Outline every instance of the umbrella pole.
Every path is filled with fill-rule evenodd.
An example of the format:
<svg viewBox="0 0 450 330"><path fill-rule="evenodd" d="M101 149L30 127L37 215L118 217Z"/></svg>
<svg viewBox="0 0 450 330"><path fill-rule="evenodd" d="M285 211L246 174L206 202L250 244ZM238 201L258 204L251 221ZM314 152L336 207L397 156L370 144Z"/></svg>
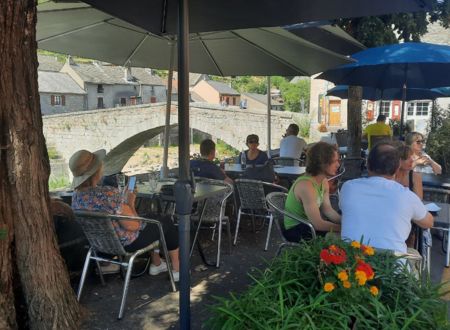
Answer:
<svg viewBox="0 0 450 330"><path fill-rule="evenodd" d="M400 124L399 135L400 139L402 139L404 128L404 111L406 99L406 97L407 87L405 83L403 86L402 97L402 106L401 111Z"/></svg>
<svg viewBox="0 0 450 330"><path fill-rule="evenodd" d="M164 135L164 139L163 162L163 169L161 175L162 178L167 178L169 170L168 167L168 152L170 141L170 118L172 90L173 68L174 53L175 45L173 39L170 42L170 58L169 62L168 85L167 91L166 110L165 122Z"/></svg>
<svg viewBox="0 0 450 330"><path fill-rule="evenodd" d="M270 94L271 88L271 79L269 75L267 78L267 127L267 154L270 159L271 156L271 92Z"/></svg>
<svg viewBox="0 0 450 330"><path fill-rule="evenodd" d="M190 217L193 199L191 187L189 180L189 91L189 23L188 0L179 0L178 21L178 88L179 96L178 105L179 147L179 178L175 185L175 190L176 212L178 216L180 271L179 293L180 313L180 329L185 330L190 329L190 258L189 254L190 238Z"/></svg>

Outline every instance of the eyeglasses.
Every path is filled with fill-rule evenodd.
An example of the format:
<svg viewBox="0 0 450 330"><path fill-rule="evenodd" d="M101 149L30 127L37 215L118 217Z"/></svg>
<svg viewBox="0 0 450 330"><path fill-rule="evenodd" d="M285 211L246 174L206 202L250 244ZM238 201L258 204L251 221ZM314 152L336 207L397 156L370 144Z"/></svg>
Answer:
<svg viewBox="0 0 450 330"><path fill-rule="evenodd" d="M415 141L417 144L424 144L425 142L425 140L419 140Z"/></svg>
<svg viewBox="0 0 450 330"><path fill-rule="evenodd" d="M256 140L250 140L246 143L251 144L255 144L260 143Z"/></svg>

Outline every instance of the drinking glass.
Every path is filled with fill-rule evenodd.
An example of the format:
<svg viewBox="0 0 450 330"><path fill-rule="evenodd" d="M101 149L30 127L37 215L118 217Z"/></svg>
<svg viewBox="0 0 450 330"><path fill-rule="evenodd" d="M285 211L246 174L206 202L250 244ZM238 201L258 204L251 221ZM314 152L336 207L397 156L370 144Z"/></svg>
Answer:
<svg viewBox="0 0 450 330"><path fill-rule="evenodd" d="M119 174L116 174L116 178L119 191L122 197L125 191L126 178L125 174L121 173L117 173Z"/></svg>
<svg viewBox="0 0 450 330"><path fill-rule="evenodd" d="M148 176L149 186L150 192L156 192L158 183L157 175L156 175L153 173L149 173Z"/></svg>

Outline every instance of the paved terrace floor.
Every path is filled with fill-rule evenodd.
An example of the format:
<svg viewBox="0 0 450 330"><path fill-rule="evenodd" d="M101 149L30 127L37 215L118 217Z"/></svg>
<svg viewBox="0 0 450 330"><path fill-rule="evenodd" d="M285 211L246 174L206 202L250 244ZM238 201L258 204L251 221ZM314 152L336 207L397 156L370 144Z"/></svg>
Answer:
<svg viewBox="0 0 450 330"><path fill-rule="evenodd" d="M131 281L125 315L121 321L116 319L119 308L123 281L119 275L105 275L107 285L103 287L98 277L92 274L88 279L81 301L86 313L83 329L178 329L178 292L174 293L170 291L170 284L167 273L156 276L143 275ZM199 257L194 255L192 259L192 274L191 309L192 329L201 329L204 322L211 315L208 307L215 302L214 296L226 296L231 292L238 293L243 291L252 282L248 274L255 274L258 269L263 269L265 264L264 259L274 258L279 242L279 235L275 227L268 252L264 252L263 248L267 227L261 231L254 233L251 228L250 221L243 221L237 244L233 249L231 255L227 254L227 247L226 240L223 241L222 265L219 269L211 267L200 270L202 264ZM441 240L435 235L433 241L431 278L436 284L442 280L450 280L450 271L444 267L445 256L441 249ZM210 231L202 233L202 241L209 256L213 257L215 245L209 241Z"/></svg>

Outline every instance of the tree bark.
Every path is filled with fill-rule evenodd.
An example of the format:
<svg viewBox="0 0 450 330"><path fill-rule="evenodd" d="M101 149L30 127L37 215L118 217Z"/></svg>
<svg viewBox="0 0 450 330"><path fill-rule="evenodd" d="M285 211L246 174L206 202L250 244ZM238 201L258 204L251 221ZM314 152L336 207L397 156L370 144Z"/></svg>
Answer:
<svg viewBox="0 0 450 330"><path fill-rule="evenodd" d="M362 126L362 87L358 86L349 86L348 93L347 127L348 129L348 140L347 155L345 161L345 165L346 171L344 176L344 180L348 180L360 177L361 175L361 148Z"/></svg>
<svg viewBox="0 0 450 330"><path fill-rule="evenodd" d="M36 4L34 0L1 0L0 5L0 96L1 136L0 173L1 177L0 200L0 226L6 228L8 235L0 243L1 288L0 305L0 328L13 329L19 325L15 320L21 318L14 310L13 289L14 285L20 286L27 311L28 322L26 326L32 329L79 329L80 310L70 283L67 270L59 253L50 214L48 186L49 164L43 132L37 81L37 64L35 27L36 23ZM18 277L12 277L13 269L17 269Z"/></svg>

